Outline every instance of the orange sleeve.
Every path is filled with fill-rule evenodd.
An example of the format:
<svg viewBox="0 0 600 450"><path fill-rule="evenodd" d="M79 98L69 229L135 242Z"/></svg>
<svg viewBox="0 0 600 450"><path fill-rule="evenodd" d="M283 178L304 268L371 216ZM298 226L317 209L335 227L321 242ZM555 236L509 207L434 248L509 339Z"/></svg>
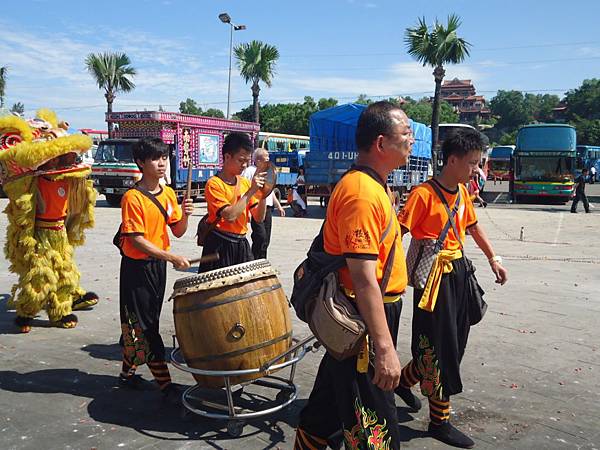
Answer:
<svg viewBox="0 0 600 450"><path fill-rule="evenodd" d="M465 203L466 229L476 224L478 221L474 206L470 195L468 195L468 192L463 192L463 195ZM463 191L467 191L466 189Z"/></svg>
<svg viewBox="0 0 600 450"><path fill-rule="evenodd" d="M379 242L383 233L382 222L386 219L382 217L382 212L373 202L366 199L354 198L343 205L339 210L336 220L338 231L340 249L345 257L352 257L377 260L379 254L380 246Z"/></svg>
<svg viewBox="0 0 600 450"><path fill-rule="evenodd" d="M122 209L122 220L121 233L129 235L145 235L144 210L140 197L131 194L129 195L126 194L123 199L121 207Z"/></svg>
<svg viewBox="0 0 600 450"><path fill-rule="evenodd" d="M416 225L423 221L427 212L427 203L422 193L423 189L415 189L410 195L406 203L398 216L399 223L405 229L410 231Z"/></svg>
<svg viewBox="0 0 600 450"><path fill-rule="evenodd" d="M205 197L208 207L210 215L210 220L215 220L216 218L217 212L230 205L231 205L231 201L230 194L220 182L217 182L212 179L207 182L205 189Z"/></svg>
<svg viewBox="0 0 600 450"><path fill-rule="evenodd" d="M172 212L168 220L168 225L172 225L178 222L182 219L183 215L181 206L178 204L176 195L174 191L169 187L167 198L168 203L171 207Z"/></svg>

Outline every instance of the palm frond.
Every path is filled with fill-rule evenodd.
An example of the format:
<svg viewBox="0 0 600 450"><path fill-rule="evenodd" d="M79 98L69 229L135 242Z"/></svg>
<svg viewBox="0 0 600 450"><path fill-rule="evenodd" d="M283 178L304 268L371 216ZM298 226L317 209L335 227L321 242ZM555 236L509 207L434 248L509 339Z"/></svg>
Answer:
<svg viewBox="0 0 600 450"><path fill-rule="evenodd" d="M85 61L88 72L92 75L100 89L104 89L107 93L128 92L134 89L135 85L131 79L137 73L136 69L130 66L131 62L128 56L124 53L114 53L106 52L97 54L89 54Z"/></svg>
<svg viewBox="0 0 600 450"><path fill-rule="evenodd" d="M279 53L276 47L259 41L254 40L250 42L237 45L234 49L234 53L241 76L246 83L263 81L269 88L271 85L276 63L279 57Z"/></svg>

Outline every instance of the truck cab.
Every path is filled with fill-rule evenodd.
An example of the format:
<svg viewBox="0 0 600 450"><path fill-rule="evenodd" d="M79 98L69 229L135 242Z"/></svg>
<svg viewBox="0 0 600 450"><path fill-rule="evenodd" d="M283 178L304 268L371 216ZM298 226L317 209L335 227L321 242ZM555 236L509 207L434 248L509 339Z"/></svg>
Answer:
<svg viewBox="0 0 600 450"><path fill-rule="evenodd" d="M99 194L104 194L108 203L112 206L119 206L123 194L142 178L142 174L135 162L133 158L133 146L137 141L137 139L108 139L100 142L94 158L94 163L92 167L92 179L95 187Z"/></svg>

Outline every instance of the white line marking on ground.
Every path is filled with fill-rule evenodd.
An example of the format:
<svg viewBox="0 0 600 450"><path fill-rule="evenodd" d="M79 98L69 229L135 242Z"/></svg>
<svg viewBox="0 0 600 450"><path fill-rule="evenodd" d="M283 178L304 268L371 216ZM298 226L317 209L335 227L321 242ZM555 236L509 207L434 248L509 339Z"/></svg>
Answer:
<svg viewBox="0 0 600 450"><path fill-rule="evenodd" d="M562 224L564 217L564 212L561 212L559 215L558 224L553 243L554 246L556 246L558 241L560 232L561 230Z"/></svg>

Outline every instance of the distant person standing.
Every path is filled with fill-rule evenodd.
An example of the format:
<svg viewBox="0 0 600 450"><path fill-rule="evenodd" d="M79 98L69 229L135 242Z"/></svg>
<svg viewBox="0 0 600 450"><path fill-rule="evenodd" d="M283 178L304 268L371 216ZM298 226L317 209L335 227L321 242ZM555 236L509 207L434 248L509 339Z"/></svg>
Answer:
<svg viewBox="0 0 600 450"><path fill-rule="evenodd" d="M577 208L579 201L583 201L584 208L586 213L590 213L590 209L589 204L587 197L585 193L585 184L588 173L588 169L583 168L581 175L575 180L576 191L575 192L575 196L572 203L571 209L571 213L577 213Z"/></svg>
<svg viewBox="0 0 600 450"><path fill-rule="evenodd" d="M297 190L297 192L300 196L305 204L307 204L306 188L305 183L305 171L303 166L300 166L298 170L298 174L296 182Z"/></svg>
<svg viewBox="0 0 600 450"><path fill-rule="evenodd" d="M596 180L596 167L592 165L590 169L590 174L589 178L590 180L590 184L594 184Z"/></svg>
<svg viewBox="0 0 600 450"><path fill-rule="evenodd" d="M251 247L254 259L267 259L267 250L270 243L272 224L272 212L275 206L281 216L285 216L285 211L272 191L266 198L266 209L264 221L260 222L256 221L253 216L251 219L252 237L252 245ZM267 150L259 148L255 150L253 157L255 163L248 167L242 172L242 176L251 181L254 176L258 167L262 171L266 170L266 164L269 163L269 154Z"/></svg>

